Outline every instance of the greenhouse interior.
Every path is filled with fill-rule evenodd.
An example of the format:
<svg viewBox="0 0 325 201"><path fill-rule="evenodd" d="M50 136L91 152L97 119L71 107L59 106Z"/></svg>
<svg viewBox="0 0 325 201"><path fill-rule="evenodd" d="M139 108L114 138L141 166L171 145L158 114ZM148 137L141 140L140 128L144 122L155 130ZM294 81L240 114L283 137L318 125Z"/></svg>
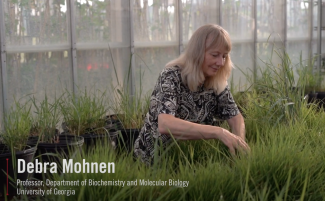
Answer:
<svg viewBox="0 0 325 201"><path fill-rule="evenodd" d="M95 175L77 173L53 176L52 180L102 180L112 180L139 181L123 188L108 186L85 187L59 186L61 190L48 196L56 200L160 200L325 200L325 153L325 116L324 112L325 70L325 0L0 0L0 41L1 63L0 111L1 133L5 136L9 126L16 119L24 119L26 110L33 116L41 114L39 103L49 104L63 109L62 116L55 114L60 123L55 125L56 129L66 132L63 122L69 123L68 112L80 114L75 104L73 109L67 107L69 101L90 99L106 109L99 115L125 114L133 110L137 111L130 123L140 129L149 106L149 100L160 74L168 63L183 54L193 33L202 26L208 24L218 24L229 33L232 47L229 54L233 65L227 84L245 120L246 136L251 151L250 156L233 159L220 142L194 141L171 148L175 153L171 162L154 163L153 168L147 168L142 163L132 160L132 154L122 157L95 148L92 154L73 158L77 161L87 160L112 161L116 163L115 174ZM163 185L150 185L150 180L189 180L188 187L169 188ZM214 120L215 125L229 129L229 125L224 121ZM18 193L20 198L28 200L29 196ZM93 112L88 106L85 116ZM0 198L5 195L1 189Z"/></svg>

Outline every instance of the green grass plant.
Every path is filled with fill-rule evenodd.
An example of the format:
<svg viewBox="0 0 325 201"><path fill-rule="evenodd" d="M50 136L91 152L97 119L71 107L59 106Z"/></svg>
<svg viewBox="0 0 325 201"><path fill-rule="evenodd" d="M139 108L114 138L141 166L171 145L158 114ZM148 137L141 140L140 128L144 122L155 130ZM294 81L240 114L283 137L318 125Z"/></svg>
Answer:
<svg viewBox="0 0 325 201"><path fill-rule="evenodd" d="M31 136L38 136L40 142L49 143L53 143L58 142L58 131L59 123L61 120L62 116L60 110L60 105L61 97L57 98L54 99L54 101L50 101L47 96L46 94L44 98L41 102L38 103L35 97L31 97L31 102L32 102L35 109L35 113L33 121L33 125L31 131Z"/></svg>
<svg viewBox="0 0 325 201"><path fill-rule="evenodd" d="M123 83L121 83L117 86L110 86L112 94L110 101L111 103L111 110L113 111L117 118L122 124L123 129L140 129L144 124L144 119L149 109L150 99L150 92L144 93L142 85L143 77L144 72L139 71L139 86L132 91L130 86L131 84L131 67L129 69Z"/></svg>
<svg viewBox="0 0 325 201"><path fill-rule="evenodd" d="M292 63L290 57L283 47L279 47L273 46L271 57L268 61L262 61L263 65L258 68L258 72L249 74L243 72L248 80L251 84L247 91L246 91L234 96L236 101L246 118L246 124L258 124L266 122L266 126L277 126L281 124L281 122L289 123L297 120L300 118L305 118L303 108L306 108L307 103L304 99L304 94L306 86L310 80L308 77L309 75L307 69L311 67L304 66L305 61L300 60L297 64ZM279 63L272 62L274 56L278 57L280 61ZM260 132L252 133L251 137L256 138ZM298 70L299 78L294 75L294 70ZM254 125L246 126L250 129L254 128ZM313 59L309 59L312 61L306 63L312 63Z"/></svg>
<svg viewBox="0 0 325 201"><path fill-rule="evenodd" d="M109 87L111 96L109 97L110 107L110 112L113 112L113 118L117 119L121 123L122 128L117 129L140 129L144 124L144 119L149 109L150 99L150 92L143 92L143 82L144 72L141 68L136 70L132 69L132 58L137 55L132 54L130 58L130 62L125 74L124 78L122 82L119 81L117 74L117 70L114 64L113 66L114 70L117 80L117 85L110 84ZM139 58L145 65L147 70L151 71L140 56ZM137 76L137 83L133 79ZM114 61L113 56L111 61ZM135 70L134 72L131 71Z"/></svg>
<svg viewBox="0 0 325 201"><path fill-rule="evenodd" d="M137 186L97 186L61 187L57 189L76 189L76 195L53 195L45 197L50 200L188 200L309 200L324 200L325 178L324 154L325 142L325 112L317 112L316 108L304 106L301 110L301 118L288 122L281 121L277 126L270 125L265 121L247 125L248 135L252 133L260 133L260 138L248 141L252 151L248 154L239 154L235 157L231 156L225 146L216 140L200 141L178 141L178 146L173 145L167 152L161 154L161 160L152 166L146 166L142 162L134 160L132 154L117 154L107 146L100 143L92 150L74 157L74 162L80 162L84 159L89 162L115 162L115 173L67 173L62 175L54 174L54 179L58 181L64 180L69 181L82 181L91 179L97 181L102 180L106 181L117 180L128 182L137 180ZM160 180L164 181L175 180L189 181L189 186L183 188L172 186L141 186L138 181L143 180Z"/></svg>
<svg viewBox="0 0 325 201"><path fill-rule="evenodd" d="M32 125L31 108L31 103L27 102L23 104L16 100L14 104L11 108L8 113L6 113L4 120L4 128L1 132L0 138L2 143L4 143L11 151L13 153L24 150L26 148L27 142Z"/></svg>
<svg viewBox="0 0 325 201"><path fill-rule="evenodd" d="M113 109L112 109L117 116L117 119L122 123L123 129L127 129L136 128L138 129L142 127L144 123L144 119L147 112L148 113L150 96L147 94L143 96L141 93L142 92L133 94L135 95L130 95L129 91L124 88L121 89L117 88L115 90L114 98L112 102L114 106L113 105Z"/></svg>
<svg viewBox="0 0 325 201"><path fill-rule="evenodd" d="M106 92L96 91L92 93L86 91L79 91L77 95L67 92L63 98L60 105L61 111L63 115L63 118L66 129L69 134L78 135L78 136L84 134L88 132L99 134L107 132L105 128L105 120L108 109L108 104L106 96Z"/></svg>
<svg viewBox="0 0 325 201"><path fill-rule="evenodd" d="M54 195L47 197L57 200L191 200L321 200L325 198L324 190L325 186L324 180L325 176L324 157L325 140L324 133L319 136L319 131L324 128L317 122L308 125L301 119L290 125L284 124L274 127L266 127L265 132L269 133L268 137L251 144L251 150L250 154L240 154L233 158L228 152L217 140L205 141L184 141L168 149L168 153L164 153L160 161L152 166L147 166L140 162L133 159L132 155L124 154L117 156L114 151L108 149L103 145L96 146L92 151L75 156L74 160L80 162L84 159L93 162L115 162L115 173L88 173L84 174L78 173L59 175L55 175L55 180L80 181L88 180L103 181L119 180L127 182L137 180L137 186L98 186L58 187L58 189L76 189L76 196ZM143 180L158 180L167 181L167 186L141 186L138 181ZM169 179L176 180L189 181L189 187L168 186ZM323 117L323 114L315 113L315 117L309 118ZM311 131L310 126L316 128ZM324 124L325 120L321 120Z"/></svg>
<svg viewBox="0 0 325 201"><path fill-rule="evenodd" d="M319 91L324 91L325 89L325 83L323 78L323 74L317 73L315 67L315 61L317 60L317 56L314 57L309 60L309 65L302 65L303 62L300 55L300 61L298 66L297 67L297 72L299 76L299 78L304 84L304 92L305 94L312 93Z"/></svg>

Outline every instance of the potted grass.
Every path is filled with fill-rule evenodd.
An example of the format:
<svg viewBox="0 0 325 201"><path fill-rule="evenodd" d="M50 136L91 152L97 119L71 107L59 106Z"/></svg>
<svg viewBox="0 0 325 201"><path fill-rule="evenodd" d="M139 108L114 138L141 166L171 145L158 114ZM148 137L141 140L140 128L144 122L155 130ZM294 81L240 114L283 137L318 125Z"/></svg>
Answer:
<svg viewBox="0 0 325 201"><path fill-rule="evenodd" d="M16 183L17 179L26 180L29 176L27 171L22 173L18 173L18 166L17 162L19 158L25 161L25 165L21 165L21 170L23 167L26 171L27 162L32 162L36 149L36 146L28 146L27 143L30 130L32 126L32 122L30 113L31 109L31 105L27 103L25 104L20 104L19 102L15 102L15 107L11 108L11 109L5 117L4 122L4 128L1 132L0 139L0 198L6 195L16 195L17 184Z"/></svg>
<svg viewBox="0 0 325 201"><path fill-rule="evenodd" d="M113 129L105 116L107 112L105 93L99 92L93 94L89 94L86 90L77 96L73 94L68 93L68 96L66 96L64 101L61 102L60 106L63 116L63 121L62 126L64 133L68 133L74 135L83 137L87 148L92 147L99 141L102 142L106 142L105 138L110 142L114 142L114 138L117 134L117 130Z"/></svg>
<svg viewBox="0 0 325 201"><path fill-rule="evenodd" d="M118 128L121 132L121 134L118 138L117 147L120 149L124 149L130 152L133 150L133 145L135 141L139 134L140 130L144 124L144 119L149 109L150 97L147 93L143 97L140 89L140 93L135 93L135 95L130 95L129 91L123 88L115 88L113 110L115 114L111 116L113 122L117 122Z"/></svg>
<svg viewBox="0 0 325 201"><path fill-rule="evenodd" d="M299 77L297 78L294 73L294 68L297 64L293 64L290 57L286 51L282 47L278 49L274 48L273 51L280 63L272 63L272 57L266 61L262 61L264 65L256 69L258 70L254 75L246 74L247 79L250 83L252 87L250 87L250 93L246 93L245 96L244 102L238 102L245 115L245 121L246 133L250 133L250 135L246 135L248 140L258 141L263 136L259 133L251 133L251 128L258 124L263 124L265 121L270 127L275 127L283 123L288 124L297 121L300 117L302 108L304 107L305 103L302 96L305 82L304 77L306 72L299 72ZM302 62L298 64L302 66Z"/></svg>
<svg viewBox="0 0 325 201"><path fill-rule="evenodd" d="M138 68L136 72L132 72L132 65L129 65L124 75L123 82L120 82L117 75L117 70L114 65L113 66L117 80L117 85L111 83L109 84L110 92L109 101L111 104L109 109L110 115L106 116L107 121L111 124L113 128L116 128L119 132L116 142L116 148L120 151L126 150L127 152L131 152L136 138L138 137L140 130L144 124L144 120L145 116L149 110L150 96L147 94L143 93L143 83L144 71ZM136 90L131 90L131 86L133 86L136 85ZM134 81L133 76L137 77L136 84ZM133 55L131 55L130 62L132 59Z"/></svg>
<svg viewBox="0 0 325 201"><path fill-rule="evenodd" d="M322 107L324 108L325 106L325 88L322 83L318 83L320 84L310 85L310 84L306 86L305 91L305 98L309 104L312 103L318 104L317 105L319 109ZM314 78L313 79L314 81Z"/></svg>
<svg viewBox="0 0 325 201"><path fill-rule="evenodd" d="M61 115L59 106L61 101L61 97L51 102L45 94L45 98L39 104L33 96L31 100L35 109L35 113L28 143L28 144L37 146L37 150L36 159L42 162L56 162L57 164L61 164L61 158L69 158L76 151L80 151L79 149L83 143L83 137L77 137L74 135L59 135L59 130L57 129L61 118ZM38 174L34 174L34 177L38 179L45 178L44 172Z"/></svg>
<svg viewBox="0 0 325 201"><path fill-rule="evenodd" d="M323 75L315 73L313 70L314 62L314 58L311 63L311 66L304 66L300 69L299 70L299 76L303 78L304 84L304 99L306 99L309 104L313 103L318 105L319 110L322 106L324 109L325 103L325 91L324 80L322 77Z"/></svg>

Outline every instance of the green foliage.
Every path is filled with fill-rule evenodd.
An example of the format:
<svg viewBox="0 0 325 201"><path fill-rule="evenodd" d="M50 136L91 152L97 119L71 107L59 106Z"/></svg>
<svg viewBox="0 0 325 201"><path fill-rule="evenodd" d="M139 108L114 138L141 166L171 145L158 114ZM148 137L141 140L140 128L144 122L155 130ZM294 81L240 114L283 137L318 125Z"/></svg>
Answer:
<svg viewBox="0 0 325 201"><path fill-rule="evenodd" d="M17 101L15 101L14 105L5 116L4 123L4 129L1 133L1 141L10 149L12 153L17 151L21 151L25 149L29 135L31 127L32 127L32 120L30 112L31 110L31 106L28 102L24 104L21 103Z"/></svg>
<svg viewBox="0 0 325 201"><path fill-rule="evenodd" d="M36 115L34 119L33 120L33 125L31 131L31 136L38 136L40 142L53 143L54 143L58 141L58 132L57 128L59 123L61 119L60 107L60 102L62 97L60 97L54 100L54 102L50 102L47 95L45 95L45 98L39 103L37 103L36 97L32 97L31 100L34 106Z"/></svg>
<svg viewBox="0 0 325 201"><path fill-rule="evenodd" d="M8 7L4 10L9 9L16 8L15 16L11 15L5 15L6 29L6 34L10 37L12 41L25 41L22 43L30 43L31 45L29 38L34 37L39 41L43 42L43 44L45 39L47 43L55 43L65 41L67 40L68 33L66 24L61 22L66 20L67 14L61 7L62 5L66 4L65 1L60 0L56 1L41 1L19 0L8 0L6 4L3 4ZM33 9L38 15L31 14ZM24 23L22 22L25 17L26 19Z"/></svg>
<svg viewBox="0 0 325 201"><path fill-rule="evenodd" d="M134 91L131 90L132 81L131 74L131 63L123 81L123 83L118 83L118 86L111 86L111 92L112 96L110 97L111 107L112 110L117 117L120 122L122 123L123 129L128 129L135 128L140 129L143 125L145 116L149 110L150 96L149 92L145 93L143 91L143 78L144 72L139 69L139 78L138 82L139 82L138 88L134 89ZM132 60L132 56L130 60Z"/></svg>
<svg viewBox="0 0 325 201"><path fill-rule="evenodd" d="M86 90L83 92L79 91L78 95L72 94L68 92L61 102L60 101L60 106L66 128L69 134L77 135L81 135L89 132L99 134L106 132L105 125L105 117L108 107L106 101L105 92L96 91L95 93L91 94Z"/></svg>
<svg viewBox="0 0 325 201"><path fill-rule="evenodd" d="M318 57L312 57L314 58L310 59L310 65L305 66L301 65L298 66L297 70L299 75L299 79L304 83L304 93L307 94L311 92L322 91L325 89L323 75L315 72L314 69L315 64L314 64L317 58ZM302 62L301 57L300 59L300 65Z"/></svg>
<svg viewBox="0 0 325 201"><path fill-rule="evenodd" d="M121 122L123 127L128 129L133 128L138 128L138 129L142 127L144 123L144 119L149 109L149 106L150 96L147 94L143 96L142 95L141 93L136 93L135 95L131 96L128 89L122 88L123 89L116 88L114 91L114 99L112 100L113 106L113 110L117 117Z"/></svg>
<svg viewBox="0 0 325 201"><path fill-rule="evenodd" d="M273 53L269 61L262 61L264 66L259 68L259 72L254 75L250 74L246 74L247 80L251 83L251 87L239 97L237 97L239 105L246 117L246 122L259 123L268 122L268 126L277 126L281 122L289 123L302 117L301 108L306 106L306 102L303 98L304 90L307 82L306 75L307 77L306 71L299 71L299 76L297 79L294 74L294 69L301 69L303 62L301 59L299 64L292 64L290 57L286 51L282 48L273 47L273 51L280 60L280 62L275 65L272 61ZM251 77L256 76L256 81Z"/></svg>
<svg viewBox="0 0 325 201"><path fill-rule="evenodd" d="M184 141L175 146L168 148L166 152L162 152L159 161L149 168L139 161L134 161L132 155L118 155L112 150L108 150L106 145L97 145L94 150L76 156L73 162L80 162L84 159L88 162L94 162L115 163L115 173L85 173L53 174L56 181L83 181L87 180L104 181L137 181L137 186L127 186L126 182L124 187L114 185L104 186L79 186L75 187L59 186L58 189L72 189L76 191L76 195L51 195L47 199L62 200L183 200L288 200L321 200L325 198L324 187L325 170L323 163L325 156L323 151L325 147L325 138L323 125L325 124L325 113L306 113L307 119L301 119L289 125L283 123L276 127L269 127L264 124L256 125L255 133L258 128L269 135L251 144L251 151L248 155L238 154L236 158L229 155L225 147L215 140L203 141ZM146 186L140 185L139 180L167 181L166 186ZM169 184L169 180L189 181L189 187L177 187Z"/></svg>
<svg viewBox="0 0 325 201"><path fill-rule="evenodd" d="M108 24L110 19L106 17L110 12L111 6L111 2L109 1L92 1L92 2L91 6L88 1L82 3L75 1L75 5L77 9L79 18L82 23L78 23L78 26L76 26L76 30L78 37L83 38L86 40L98 40L98 38L105 41L110 39L110 30L108 26L106 25Z"/></svg>

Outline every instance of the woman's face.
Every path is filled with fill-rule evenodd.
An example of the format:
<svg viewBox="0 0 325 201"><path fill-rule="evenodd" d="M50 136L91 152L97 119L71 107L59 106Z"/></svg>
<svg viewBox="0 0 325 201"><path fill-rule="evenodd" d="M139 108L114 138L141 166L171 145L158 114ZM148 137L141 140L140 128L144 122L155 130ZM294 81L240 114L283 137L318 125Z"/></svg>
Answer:
<svg viewBox="0 0 325 201"><path fill-rule="evenodd" d="M224 66L226 59L228 55L228 51L226 51L221 48L211 48L205 51L204 61L202 66L202 70L204 74L205 78L211 77L215 75L220 68Z"/></svg>

